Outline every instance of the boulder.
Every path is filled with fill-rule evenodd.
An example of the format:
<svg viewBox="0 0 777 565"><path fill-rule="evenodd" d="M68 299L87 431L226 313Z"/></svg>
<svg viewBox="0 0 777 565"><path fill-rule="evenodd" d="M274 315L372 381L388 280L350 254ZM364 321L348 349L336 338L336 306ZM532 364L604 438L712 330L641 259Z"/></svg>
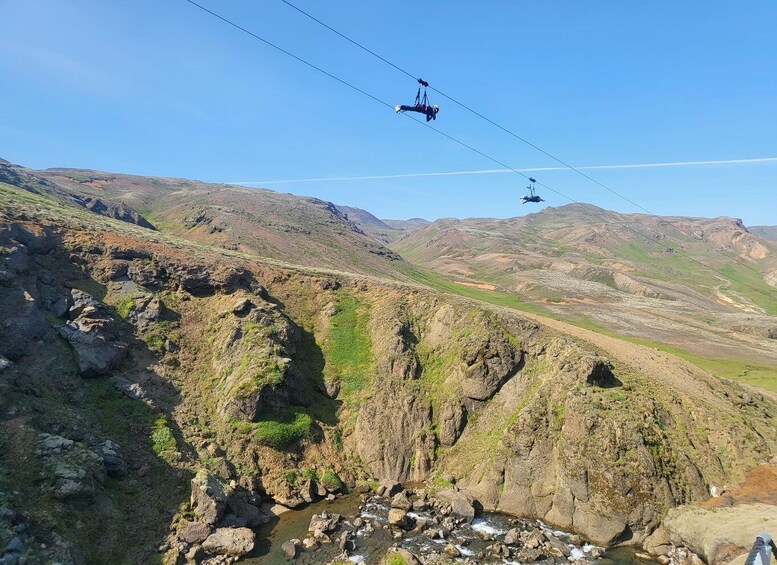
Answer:
<svg viewBox="0 0 777 565"><path fill-rule="evenodd" d="M212 530L209 525L199 522L184 521L179 526L177 532L178 539L191 544L202 543L208 538Z"/></svg>
<svg viewBox="0 0 777 565"><path fill-rule="evenodd" d="M510 556L510 552L509 548L505 545L501 543L496 543L487 547L487 551L489 555L500 558L505 559Z"/></svg>
<svg viewBox="0 0 777 565"><path fill-rule="evenodd" d="M340 549L346 552L350 552L356 550L356 543L357 537L355 533L348 531L343 531L340 537L339 544Z"/></svg>
<svg viewBox="0 0 777 565"><path fill-rule="evenodd" d="M228 509L248 527L257 527L270 521L271 517L263 512L255 505L250 503L245 496L230 496L227 502Z"/></svg>
<svg viewBox="0 0 777 565"><path fill-rule="evenodd" d="M307 479L299 488L299 493L302 498L305 502L310 503L314 501L317 496L317 489L312 479Z"/></svg>
<svg viewBox="0 0 777 565"><path fill-rule="evenodd" d="M246 554L253 550L255 543L255 535L253 531L247 528L220 528L206 538L202 545L203 548L207 553L234 556L241 556Z"/></svg>
<svg viewBox="0 0 777 565"><path fill-rule="evenodd" d="M444 547L443 551L446 555L452 558L457 558L461 556L460 550L454 545L449 543Z"/></svg>
<svg viewBox="0 0 777 565"><path fill-rule="evenodd" d="M308 531L313 532L319 531L324 533L334 531L337 527L342 517L340 514L330 513L325 511L318 515L312 515Z"/></svg>
<svg viewBox="0 0 777 565"><path fill-rule="evenodd" d="M397 494L403 490L400 483L393 482L391 483L382 484L378 491L382 490L384 491L377 496L393 497Z"/></svg>
<svg viewBox="0 0 777 565"><path fill-rule="evenodd" d="M422 565L420 559L406 549L402 548L392 548L387 555L398 554L403 560L406 565Z"/></svg>
<svg viewBox="0 0 777 565"><path fill-rule="evenodd" d="M570 556L571 552L565 543L555 536L551 534L546 534L547 539L546 546L557 552L561 556L566 557Z"/></svg>
<svg viewBox="0 0 777 565"><path fill-rule="evenodd" d="M78 289L71 289L71 298L72 304L68 311L68 316L70 320L74 320L83 314L88 308L90 312L105 312L106 310L105 305L95 299L89 294Z"/></svg>
<svg viewBox="0 0 777 565"><path fill-rule="evenodd" d="M134 303L129 315L129 320L141 330L145 330L160 320L165 311L164 305L161 299L152 295L146 295L134 299Z"/></svg>
<svg viewBox="0 0 777 565"><path fill-rule="evenodd" d="M96 323L84 320L74 320L59 329L60 334L68 340L75 351L80 373L83 377L89 378L108 374L123 358L126 354L126 345L117 341L111 333L107 331L107 322Z"/></svg>
<svg viewBox="0 0 777 565"><path fill-rule="evenodd" d="M290 540L283 543L281 547L282 550L287 557L287 558L292 559L296 558L298 547L296 540Z"/></svg>
<svg viewBox="0 0 777 565"><path fill-rule="evenodd" d="M190 503L193 510L198 519L206 524L213 525L217 523L224 514L230 489L224 483L221 479L203 469L201 469L191 481L191 494Z"/></svg>
<svg viewBox="0 0 777 565"><path fill-rule="evenodd" d="M388 522L391 526L395 526L404 529L411 529L411 522L405 510L392 508L388 514Z"/></svg>
<svg viewBox="0 0 777 565"><path fill-rule="evenodd" d="M421 512L425 511L429 509L429 505L427 501L423 499L418 499L412 502L412 510L417 512Z"/></svg>
<svg viewBox="0 0 777 565"><path fill-rule="evenodd" d="M96 445L93 450L102 460L109 478L122 479L127 473L127 465L120 453L120 446L116 443L110 440L105 441Z"/></svg>
<svg viewBox="0 0 777 565"><path fill-rule="evenodd" d="M253 307L254 309L254 304L250 300L246 298L242 298L235 303L232 309L232 313L238 316L246 315Z"/></svg>
<svg viewBox="0 0 777 565"><path fill-rule="evenodd" d="M107 374L123 359L127 352L127 346L118 340L114 326L114 320L109 314L105 306L86 293L76 289L72 289L71 293L73 305L68 312L70 321L59 329L59 333L69 341L75 353L81 375L88 378Z"/></svg>
<svg viewBox="0 0 777 565"><path fill-rule="evenodd" d="M442 405L440 413L440 424L439 439L441 444L446 447L453 446L461 434L466 424L466 413L465 409L459 402L451 400Z"/></svg>
<svg viewBox="0 0 777 565"><path fill-rule="evenodd" d="M512 528L505 534L504 541L505 545L517 545L520 540L520 530L516 528Z"/></svg>
<svg viewBox="0 0 777 565"><path fill-rule="evenodd" d="M755 540L756 536L762 532L777 532L777 509L771 505L756 503L752 504L740 504L729 507L708 508L692 506L682 506L670 510L665 518L661 528L646 542L646 547L659 546L667 541L677 547L683 546L695 554L701 556L706 563L720 563L730 561L739 555L747 553Z"/></svg>
<svg viewBox="0 0 777 565"><path fill-rule="evenodd" d="M17 554L22 554L26 551L26 546L18 536L12 538L6 546L5 551L6 553Z"/></svg>
<svg viewBox="0 0 777 565"><path fill-rule="evenodd" d="M100 457L80 444L63 437L47 434L40 434L40 443L37 451L40 455L44 465L44 475L53 496L58 499L80 499L88 501L94 501L99 487L106 480L106 473L104 465Z"/></svg>
<svg viewBox="0 0 777 565"><path fill-rule="evenodd" d="M413 503L409 499L404 491L393 496L390 503L392 508L398 508L403 510L408 511L413 507Z"/></svg>
<svg viewBox="0 0 777 565"><path fill-rule="evenodd" d="M452 515L463 519L469 522L473 520L476 514L475 507L472 500L460 491L456 491L451 489L447 489L438 492L435 496L437 499L442 500L450 504Z"/></svg>

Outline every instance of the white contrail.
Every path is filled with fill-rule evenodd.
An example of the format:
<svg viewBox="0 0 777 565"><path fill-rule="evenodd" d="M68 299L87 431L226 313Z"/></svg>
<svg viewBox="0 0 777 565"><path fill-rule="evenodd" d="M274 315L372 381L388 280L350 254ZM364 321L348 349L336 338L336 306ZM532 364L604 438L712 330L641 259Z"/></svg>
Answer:
<svg viewBox="0 0 777 565"><path fill-rule="evenodd" d="M225 184L250 185L262 185L296 183L369 180L427 177L496 174L513 173L512 169L484 169L478 170L439 172L411 173L384 175L339 177L306 178L302 179L285 179L258 181L242 181L230 182ZM627 164L578 166L574 168L581 170L606 169L627 169L700 166L726 164L745 164L777 162L777 157L765 157L762 158L718 160ZM515 170L526 173L533 172L556 171L569 170L569 167L558 167L524 168Z"/></svg>

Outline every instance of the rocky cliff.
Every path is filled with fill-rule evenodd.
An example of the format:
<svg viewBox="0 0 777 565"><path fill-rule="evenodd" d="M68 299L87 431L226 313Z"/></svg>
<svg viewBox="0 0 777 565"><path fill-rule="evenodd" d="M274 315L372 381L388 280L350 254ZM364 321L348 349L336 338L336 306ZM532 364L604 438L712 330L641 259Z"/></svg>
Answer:
<svg viewBox="0 0 777 565"><path fill-rule="evenodd" d="M378 481L427 480L433 490L450 486L451 479L486 507L543 519L601 543L640 542L672 506L709 497L710 487L731 483L777 446L774 402L756 392L670 360L660 372L647 360L639 363L515 313L405 285L356 276L273 266L249 257L188 242L0 185L0 308L4 314L0 332L0 500L26 528L16 539L41 558L68 563L148 560L163 551L172 559L221 554L231 560L255 547L253 528L269 518L268 502L293 507L346 488Z"/></svg>

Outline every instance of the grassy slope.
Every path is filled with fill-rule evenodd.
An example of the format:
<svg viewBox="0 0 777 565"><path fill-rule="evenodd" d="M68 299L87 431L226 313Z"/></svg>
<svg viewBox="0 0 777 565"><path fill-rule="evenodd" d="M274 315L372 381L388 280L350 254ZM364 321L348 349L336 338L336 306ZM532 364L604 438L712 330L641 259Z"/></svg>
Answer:
<svg viewBox="0 0 777 565"><path fill-rule="evenodd" d="M777 367L751 364L745 361L726 359L710 359L699 357L675 347L656 341L625 336L586 320L564 320L565 322L631 342L656 348L673 354L716 376L735 380L770 391L777 392ZM419 267L412 267L405 272L415 281L442 292L514 309L557 319L541 306L520 301L517 296L507 293L464 286L448 280L437 274Z"/></svg>
<svg viewBox="0 0 777 565"><path fill-rule="evenodd" d="M716 376L733 380L774 392L777 392L777 366L773 366L754 364L741 360L727 359L714 359L699 357L681 349L658 341L628 336L617 333L588 320L578 319L574 320L562 320L567 323L630 342L654 348L672 354L693 364L705 371Z"/></svg>
<svg viewBox="0 0 777 565"><path fill-rule="evenodd" d="M368 325L370 314L368 305L363 303L356 297L342 293L337 302L337 311L331 318L327 334L322 347L325 359L324 376L328 382L339 381L341 389L339 398L343 400L346 409L358 407L362 392L368 384L373 365L372 346Z"/></svg>
<svg viewBox="0 0 777 565"><path fill-rule="evenodd" d="M695 356L683 350L663 343L620 335L588 321L574 320L563 320L575 325L634 342L652 346L674 354L715 375L736 380L772 391L777 391L777 367L753 365L744 361L707 359ZM491 304L551 317L548 311L539 305L523 302L513 294L460 285L422 267L406 264L402 266L402 273L415 282L447 294L453 294ZM105 228L118 223L83 210L68 207L45 195L34 195L6 184L0 183L0 207L11 201L37 207L57 207L60 214L75 217L84 222L96 223L101 227ZM176 243L180 241L176 238L143 230L143 236ZM669 257L661 261L661 266L665 268L679 267L678 261L679 257ZM771 313L777 313L777 297L766 304ZM641 257L648 258L642 249L631 248L631 253ZM128 224L123 224L121 228L133 231L142 230ZM756 299L761 305L769 297L760 295ZM219 249L219 253L232 254L246 257L248 256ZM186 242L190 247L208 247ZM270 259L271 263L284 264ZM745 269L740 267L737 269L750 273ZM773 291L771 287L764 287Z"/></svg>
<svg viewBox="0 0 777 565"><path fill-rule="evenodd" d="M432 271L416 266L407 266L403 271L407 276L418 283L444 293L453 294L499 306L507 307L512 309L544 315L548 315L547 310L539 305L522 301L514 294L484 289L458 284Z"/></svg>

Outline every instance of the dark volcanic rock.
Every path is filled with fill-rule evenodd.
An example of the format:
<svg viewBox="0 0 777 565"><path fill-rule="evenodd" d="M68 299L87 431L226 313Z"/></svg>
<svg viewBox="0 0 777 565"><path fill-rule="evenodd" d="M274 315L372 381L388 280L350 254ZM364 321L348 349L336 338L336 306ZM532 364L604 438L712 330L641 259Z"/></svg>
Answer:
<svg viewBox="0 0 777 565"><path fill-rule="evenodd" d="M118 479L123 478L127 472L127 466L120 452L120 446L111 440L106 440L93 448L93 450L103 461L108 476Z"/></svg>

